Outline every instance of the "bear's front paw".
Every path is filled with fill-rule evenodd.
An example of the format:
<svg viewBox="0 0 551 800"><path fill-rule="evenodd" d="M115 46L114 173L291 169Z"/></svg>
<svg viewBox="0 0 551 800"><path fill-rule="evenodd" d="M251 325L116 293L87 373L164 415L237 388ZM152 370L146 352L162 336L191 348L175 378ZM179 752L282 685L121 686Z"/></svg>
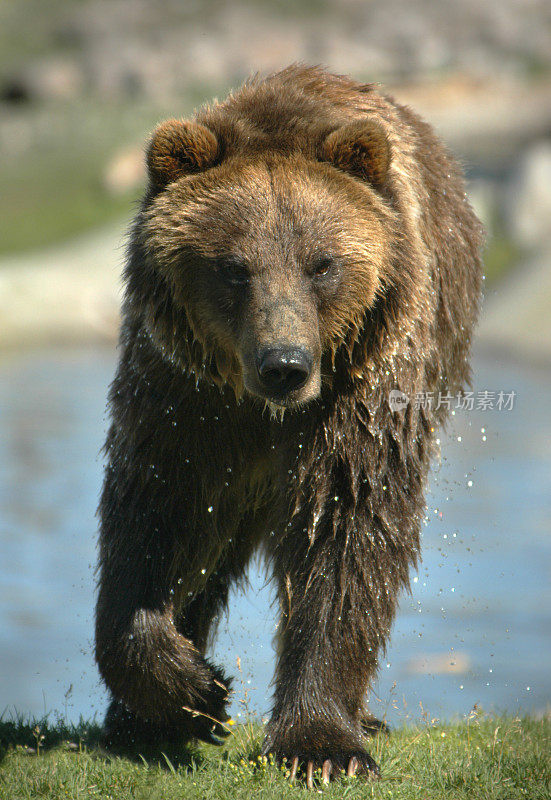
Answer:
<svg viewBox="0 0 551 800"><path fill-rule="evenodd" d="M328 784L330 780L344 774L350 777L357 775L372 779L380 776L379 766L351 732L317 726L307 726L299 731L294 723L292 728L286 733L273 733L269 731L265 741L263 750L265 754L271 753L279 764L285 759L290 768L290 779L292 783L299 775L305 779L308 788L313 788L315 773L319 769L322 784Z"/></svg>
<svg viewBox="0 0 551 800"><path fill-rule="evenodd" d="M202 693L201 700L192 707L184 705L183 710L188 713L188 734L189 738L199 739L208 743L217 745L222 744L222 739L229 735L229 730L225 724L230 718L226 710L226 705L230 691L231 679L225 676L220 668L209 664L211 678L207 690Z"/></svg>

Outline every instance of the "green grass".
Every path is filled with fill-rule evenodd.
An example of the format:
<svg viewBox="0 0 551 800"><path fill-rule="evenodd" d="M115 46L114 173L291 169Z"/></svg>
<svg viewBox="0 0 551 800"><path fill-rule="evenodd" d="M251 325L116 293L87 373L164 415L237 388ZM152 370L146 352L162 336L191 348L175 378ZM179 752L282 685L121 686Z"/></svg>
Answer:
<svg viewBox="0 0 551 800"><path fill-rule="evenodd" d="M261 725L239 725L223 749L204 745L192 750L147 752L142 754L108 755L98 745L99 727L82 723L76 727L31 722L3 720L0 724L0 799L46 798L50 800L96 798L123 800L171 800L229 798L285 798L305 795L302 785L290 786L283 769L259 757L262 734ZM489 717L474 712L466 721L448 724L430 723L394 731L389 738L382 734L372 741L370 750L381 766L382 780L372 783L356 778L337 781L323 791L326 798L376 798L388 800L476 800L548 800L551 795L551 721L505 717Z"/></svg>
<svg viewBox="0 0 551 800"><path fill-rule="evenodd" d="M86 97L74 102L37 103L11 109L0 122L0 138L2 142L2 156L0 160L0 254L12 254L48 246L115 220L131 217L143 187L117 194L112 192L105 186L104 178L107 164L128 147L142 147L154 126L165 117L189 115L194 108L215 92L212 86L197 86L175 103L154 105L147 101L101 102Z"/></svg>
<svg viewBox="0 0 551 800"><path fill-rule="evenodd" d="M21 252L53 244L120 217L130 217L139 192L110 193L103 182L106 165L123 148L132 142L140 143L163 114L152 110L137 111L127 108L113 108L82 103L72 105L60 104L54 109L27 108L12 112L10 124L4 123L4 136L7 141L6 155L0 162L0 251L4 254ZM27 138L19 151L17 140L20 134Z"/></svg>
<svg viewBox="0 0 551 800"><path fill-rule="evenodd" d="M3 185L10 188L3 192L0 202L0 238L3 254L17 253L54 244L120 217L130 216L135 198L129 193L112 196L101 185L101 155L92 152L84 161L75 150L67 152L39 153L27 164L21 165L17 172L7 163L1 170L1 180Z"/></svg>
<svg viewBox="0 0 551 800"><path fill-rule="evenodd" d="M490 236L484 255L484 270L486 285L492 285L496 280L500 279L512 270L520 261L522 254L521 250L514 242L511 237L502 231L498 231Z"/></svg>
<svg viewBox="0 0 551 800"><path fill-rule="evenodd" d="M61 104L55 109L19 109L12 112L10 126L5 121L6 155L0 162L0 232L1 252L8 254L47 246L131 212L133 197L128 193L113 196L104 186L102 181L106 165L120 147L126 145L131 136L126 119L120 119L114 110L109 124L107 109L91 108L84 103L79 107ZM17 140L22 132L27 139L19 151ZM144 135L149 127L144 120Z"/></svg>

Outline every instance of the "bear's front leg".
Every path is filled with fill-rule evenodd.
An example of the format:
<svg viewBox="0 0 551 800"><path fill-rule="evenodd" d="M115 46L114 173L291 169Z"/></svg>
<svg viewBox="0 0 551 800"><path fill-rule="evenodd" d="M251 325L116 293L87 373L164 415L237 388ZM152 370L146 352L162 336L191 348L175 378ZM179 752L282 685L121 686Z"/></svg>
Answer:
<svg viewBox="0 0 551 800"><path fill-rule="evenodd" d="M224 723L228 718L225 708L229 685L221 670L212 666L204 657L197 644L177 630L175 604L178 590L189 589L193 584L193 544L200 541L196 535L186 535L189 576L182 570L177 581L174 571L181 538L185 535L185 518L181 506L165 488L146 492L120 471L108 468L100 507L101 521L99 580L96 619L96 658L100 672L114 699L106 718L105 740L121 743L159 738L184 740L196 737L216 744L226 733Z"/></svg>
<svg viewBox="0 0 551 800"><path fill-rule="evenodd" d="M279 651L273 712L267 730L264 753L272 752L280 762L284 756L291 765L292 779L300 766L305 770L308 786L312 786L314 769L321 769L324 783L341 771L373 777L379 774L378 766L365 748L365 705L366 693L376 668L377 651L387 637L395 606L396 582L402 569L391 570L382 563L378 553L379 531L367 535L359 518L356 529L333 530L332 522L311 537L307 535L307 520L291 527L277 542L271 554L279 586L281 617L279 636Z"/></svg>

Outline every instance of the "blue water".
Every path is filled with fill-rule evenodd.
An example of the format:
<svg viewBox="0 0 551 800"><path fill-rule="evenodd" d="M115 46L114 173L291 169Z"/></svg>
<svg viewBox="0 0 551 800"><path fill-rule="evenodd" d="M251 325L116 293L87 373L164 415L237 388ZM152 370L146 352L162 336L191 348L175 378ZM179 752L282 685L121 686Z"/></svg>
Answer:
<svg viewBox="0 0 551 800"><path fill-rule="evenodd" d="M412 596L403 595L390 646L371 698L372 711L395 723L427 712L432 717L449 718L468 713L476 702L485 709L540 712L549 706L551 694L551 448L550 379L544 372L478 357L475 364L475 390L516 391L514 409L458 412L442 442L442 461L432 476L422 565L412 584ZM106 702L93 661L92 648L96 527L95 512L103 468L98 454L106 432L105 397L116 359L111 349L56 350L3 355L0 365L0 713L58 714L70 720L102 714ZM233 713L240 719L248 708L258 714L268 713L273 663L272 638L276 627L271 592L258 565L251 570L248 593L235 593L213 649L215 657L237 676Z"/></svg>

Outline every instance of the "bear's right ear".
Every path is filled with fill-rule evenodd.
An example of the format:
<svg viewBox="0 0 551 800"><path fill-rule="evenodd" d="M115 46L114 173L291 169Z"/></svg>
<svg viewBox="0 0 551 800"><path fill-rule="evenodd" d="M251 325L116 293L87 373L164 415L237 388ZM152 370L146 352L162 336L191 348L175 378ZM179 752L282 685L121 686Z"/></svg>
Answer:
<svg viewBox="0 0 551 800"><path fill-rule="evenodd" d="M172 119L162 123L154 130L147 152L147 165L151 181L158 187L162 187L186 175L200 172L213 165L217 158L219 151L219 144L215 135L208 129L199 123Z"/></svg>

